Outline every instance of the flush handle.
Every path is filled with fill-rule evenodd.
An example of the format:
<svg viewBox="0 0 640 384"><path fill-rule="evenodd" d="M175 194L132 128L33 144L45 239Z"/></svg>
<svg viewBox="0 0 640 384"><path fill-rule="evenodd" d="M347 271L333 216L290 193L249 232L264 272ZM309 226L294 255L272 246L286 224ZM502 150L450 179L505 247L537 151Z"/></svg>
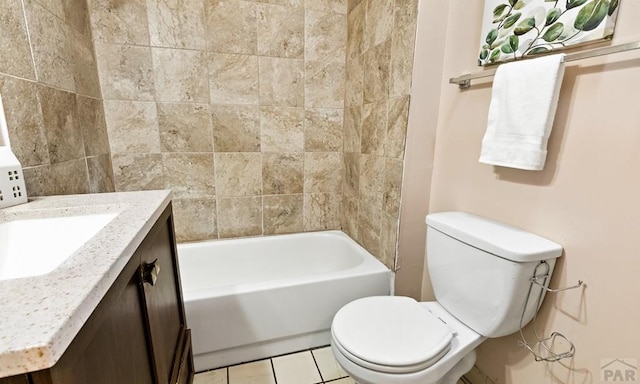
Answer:
<svg viewBox="0 0 640 384"><path fill-rule="evenodd" d="M151 285L151 286L155 286L157 283L158 276L160 272L160 266L157 258L154 262L150 263L146 263L141 266L142 274L142 279L143 283L147 283Z"/></svg>

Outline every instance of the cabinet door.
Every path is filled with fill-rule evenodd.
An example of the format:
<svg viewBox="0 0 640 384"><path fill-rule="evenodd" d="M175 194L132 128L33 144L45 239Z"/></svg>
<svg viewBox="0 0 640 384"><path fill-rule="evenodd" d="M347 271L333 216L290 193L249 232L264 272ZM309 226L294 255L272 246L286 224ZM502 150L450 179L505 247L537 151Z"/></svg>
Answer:
<svg viewBox="0 0 640 384"><path fill-rule="evenodd" d="M187 338L185 317L183 307L173 230L172 217L169 210L161 218L159 222L148 236L141 249L141 265L140 269L142 289L145 305L152 359L156 374L156 383L161 384L172 384L178 381L181 372L181 363L184 359L185 343ZM188 370L192 376L193 369Z"/></svg>
<svg viewBox="0 0 640 384"><path fill-rule="evenodd" d="M129 262L58 362L50 369L31 373L31 382L35 384L147 384L154 383L153 371L149 355L145 325L146 324L139 291L139 259L134 256Z"/></svg>

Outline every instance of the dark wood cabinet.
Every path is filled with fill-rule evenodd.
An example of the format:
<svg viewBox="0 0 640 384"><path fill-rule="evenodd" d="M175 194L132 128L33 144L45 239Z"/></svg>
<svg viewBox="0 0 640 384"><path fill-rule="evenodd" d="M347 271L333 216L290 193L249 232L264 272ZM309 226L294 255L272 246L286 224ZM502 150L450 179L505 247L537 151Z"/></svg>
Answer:
<svg viewBox="0 0 640 384"><path fill-rule="evenodd" d="M102 300L57 363L49 369L1 379L0 384L153 384L191 384L194 370L190 333L186 325L178 268L171 206L170 204L155 224Z"/></svg>

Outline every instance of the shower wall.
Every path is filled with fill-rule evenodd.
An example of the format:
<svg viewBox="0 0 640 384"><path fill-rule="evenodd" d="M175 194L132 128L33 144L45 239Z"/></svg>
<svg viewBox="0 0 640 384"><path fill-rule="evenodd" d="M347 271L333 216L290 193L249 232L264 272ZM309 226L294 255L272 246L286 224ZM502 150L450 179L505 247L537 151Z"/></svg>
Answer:
<svg viewBox="0 0 640 384"><path fill-rule="evenodd" d="M178 241L185 241L340 228L340 207L342 198L343 124L347 22L347 0L282 0L260 1L226 0L90 0L89 4L113 167L116 191L168 188L174 190L174 206Z"/></svg>
<svg viewBox="0 0 640 384"><path fill-rule="evenodd" d="M348 6L348 38L346 52L346 78L344 141L344 172L342 218L342 229L360 243L389 267L395 269L400 208L400 198L411 86L418 0L350 0Z"/></svg>
<svg viewBox="0 0 640 384"><path fill-rule="evenodd" d="M0 56L0 91L4 106L12 149L22 164L29 196L113 191L114 187L109 147L87 8L86 0L47 1L22 0L5 0L0 8L0 45L3 50Z"/></svg>

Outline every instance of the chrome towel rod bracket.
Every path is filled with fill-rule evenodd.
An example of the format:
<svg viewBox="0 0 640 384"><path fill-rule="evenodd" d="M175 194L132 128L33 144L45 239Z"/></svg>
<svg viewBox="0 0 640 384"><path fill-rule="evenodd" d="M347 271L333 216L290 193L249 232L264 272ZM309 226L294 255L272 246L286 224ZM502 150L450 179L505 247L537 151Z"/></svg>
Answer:
<svg viewBox="0 0 640 384"><path fill-rule="evenodd" d="M589 58L625 52L636 50L640 49L640 41L639 41L612 46L594 49L567 54L565 58L565 62L569 62ZM494 76L497 70L497 66L494 68L460 76L449 79L449 84L458 84L460 89L470 88L472 80L490 77Z"/></svg>

